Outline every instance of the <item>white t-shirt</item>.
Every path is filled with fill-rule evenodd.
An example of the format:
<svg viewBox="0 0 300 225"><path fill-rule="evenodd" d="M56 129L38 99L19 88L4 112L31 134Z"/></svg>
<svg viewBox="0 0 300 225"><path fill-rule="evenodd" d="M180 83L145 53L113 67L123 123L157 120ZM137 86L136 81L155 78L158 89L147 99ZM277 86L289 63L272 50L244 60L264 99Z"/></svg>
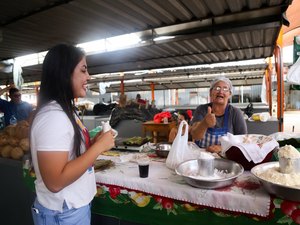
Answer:
<svg viewBox="0 0 300 225"><path fill-rule="evenodd" d="M32 159L36 175L35 187L38 200L43 206L49 209L62 211L63 204L64 200L69 208L78 208L89 204L92 200L96 193L96 184L95 180L94 169L92 166L78 179L57 193L54 193L48 190L43 181L40 173L37 158L37 151L69 151L69 160L75 159L75 154L73 150L74 132L72 124L67 116L60 106L60 105L53 101L40 110L36 116L32 125L31 136L31 149ZM85 144L82 143L81 148L81 152L85 152Z"/></svg>

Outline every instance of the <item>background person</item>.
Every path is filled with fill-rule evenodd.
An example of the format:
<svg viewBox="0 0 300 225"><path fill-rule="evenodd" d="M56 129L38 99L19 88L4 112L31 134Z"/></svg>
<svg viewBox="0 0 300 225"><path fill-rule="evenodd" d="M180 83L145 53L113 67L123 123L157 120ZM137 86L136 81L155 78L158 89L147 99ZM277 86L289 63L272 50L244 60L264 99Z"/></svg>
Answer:
<svg viewBox="0 0 300 225"><path fill-rule="evenodd" d="M169 135L168 142L172 143L174 140L178 132L178 129L179 125L182 121L186 121L188 125L190 122L190 117L186 111L179 111L178 114L177 118L177 122L176 127L173 127L170 132ZM183 126L182 134L184 134L185 130L185 126ZM189 129L190 131L190 126Z"/></svg>
<svg viewBox="0 0 300 225"><path fill-rule="evenodd" d="M146 100L142 99L140 94L137 94L136 97L136 102L139 104L145 105L146 104Z"/></svg>
<svg viewBox="0 0 300 225"><path fill-rule="evenodd" d="M33 119L31 130L31 152L34 169L36 174L35 189L37 196L32 208L32 214L35 225L42 224L47 220L47 224L58 224L86 225L90 224L91 218L90 203L96 193L96 185L93 165L99 154L114 147L114 142L112 130L97 135L91 142L88 131L81 122L77 114L74 99L86 96L86 92L87 82L90 78L87 68L86 58L84 53L81 49L71 46L62 44L56 46L49 50L44 60L41 80L41 84L37 109Z"/></svg>
<svg viewBox="0 0 300 225"><path fill-rule="evenodd" d="M4 114L5 127L11 124L14 124L19 121L24 120L28 120L33 109L32 105L26 102L21 100L21 93L18 89L13 86L15 85L10 85L5 88L1 90L0 91L0 96L6 92L7 91L9 91L9 96L11 100L12 101L7 101L3 99L0 98L0 109ZM16 121L13 121L15 117Z"/></svg>
<svg viewBox="0 0 300 225"><path fill-rule="evenodd" d="M225 135L229 132L235 135L243 134L247 134L247 126L243 114L241 110L229 104L229 100L232 94L232 89L233 87L231 82L228 78L224 77L219 77L212 81L210 88L210 103L198 106L193 115L192 124L191 130L190 130L192 137L201 148L205 148L211 152L221 152L220 137Z"/></svg>

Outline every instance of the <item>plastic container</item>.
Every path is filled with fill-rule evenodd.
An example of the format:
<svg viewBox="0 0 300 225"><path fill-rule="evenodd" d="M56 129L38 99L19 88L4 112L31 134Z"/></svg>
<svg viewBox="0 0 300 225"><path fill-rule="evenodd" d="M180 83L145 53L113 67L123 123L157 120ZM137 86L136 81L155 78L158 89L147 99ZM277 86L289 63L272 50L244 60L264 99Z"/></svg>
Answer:
<svg viewBox="0 0 300 225"><path fill-rule="evenodd" d="M97 127L89 131L90 138L94 138L97 134L98 133L102 131L102 126L97 126Z"/></svg>

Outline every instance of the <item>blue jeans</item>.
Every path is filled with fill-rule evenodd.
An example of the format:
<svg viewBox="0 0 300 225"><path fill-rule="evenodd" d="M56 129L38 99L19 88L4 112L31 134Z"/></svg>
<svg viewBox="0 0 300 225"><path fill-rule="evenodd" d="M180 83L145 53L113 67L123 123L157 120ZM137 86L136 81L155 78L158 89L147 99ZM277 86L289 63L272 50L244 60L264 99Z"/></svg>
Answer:
<svg viewBox="0 0 300 225"><path fill-rule="evenodd" d="M31 210L34 223L34 225L90 225L91 223L91 204L82 207L77 209L73 208L69 210L67 206L64 202L63 208L63 212L48 209L42 206L36 199L33 205Z"/></svg>

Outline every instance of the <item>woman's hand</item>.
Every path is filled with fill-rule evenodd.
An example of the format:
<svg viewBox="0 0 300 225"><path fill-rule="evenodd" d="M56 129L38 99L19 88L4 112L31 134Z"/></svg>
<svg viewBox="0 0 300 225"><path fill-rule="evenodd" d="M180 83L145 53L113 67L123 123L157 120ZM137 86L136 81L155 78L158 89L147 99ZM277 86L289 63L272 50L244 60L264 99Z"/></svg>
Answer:
<svg viewBox="0 0 300 225"><path fill-rule="evenodd" d="M104 133L102 132L100 132L94 137L93 142L93 147L94 145L100 150L99 154L101 154L101 153L109 150L114 147L115 147L115 142L114 135L115 135L113 131L111 130L108 131Z"/></svg>
<svg viewBox="0 0 300 225"><path fill-rule="evenodd" d="M212 153L220 153L222 149L221 146L222 145L210 145L212 146L208 146L206 150Z"/></svg>
<svg viewBox="0 0 300 225"><path fill-rule="evenodd" d="M208 128L210 127L214 127L216 124L216 118L214 113L212 113L212 111L211 107L208 107L208 109L207 113L204 118L204 120Z"/></svg>
<svg viewBox="0 0 300 225"><path fill-rule="evenodd" d="M103 133L103 131L101 131L97 133L91 140L91 144L93 145L96 141Z"/></svg>

